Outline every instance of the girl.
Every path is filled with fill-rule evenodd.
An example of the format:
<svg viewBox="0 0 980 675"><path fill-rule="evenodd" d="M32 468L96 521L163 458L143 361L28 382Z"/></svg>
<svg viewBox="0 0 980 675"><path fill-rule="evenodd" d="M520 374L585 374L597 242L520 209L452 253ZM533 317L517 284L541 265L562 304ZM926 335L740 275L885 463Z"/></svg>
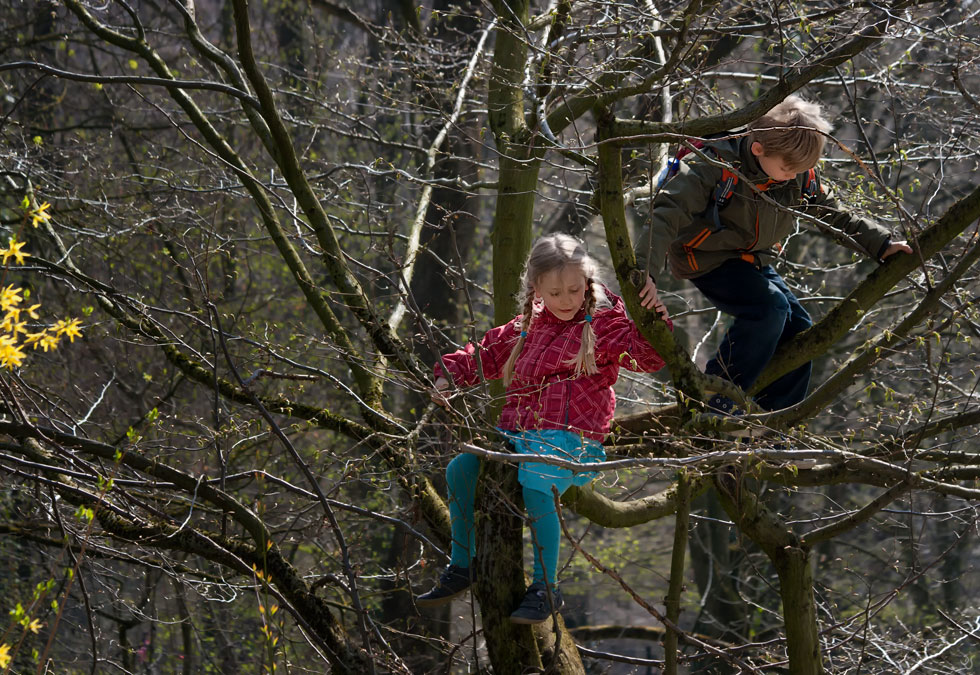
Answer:
<svg viewBox="0 0 980 675"><path fill-rule="evenodd" d="M505 380L506 399L498 427L516 452L531 455L550 455L585 464L606 460L601 442L608 431L615 407L614 385L621 365L640 372L654 372L665 364L656 351L645 341L627 315L622 301L598 282L598 266L579 241L567 235L557 234L540 238L532 248L523 278L524 312L505 325L490 330L478 344L442 357L448 373L436 364L434 400L444 404L450 376L458 386L474 385L479 381L478 350L484 378ZM564 603L555 582L560 538L560 525L551 488L562 494L572 485L584 485L594 479L596 473L577 473L552 465L522 461L518 470L534 546L533 582L511 620L517 623L541 623ZM475 551L474 502L480 460L473 454L460 454L446 468L452 531L451 562L433 589L415 598L419 606L441 605L462 594L473 583L471 564ZM655 309L666 317L666 309L659 303Z"/></svg>

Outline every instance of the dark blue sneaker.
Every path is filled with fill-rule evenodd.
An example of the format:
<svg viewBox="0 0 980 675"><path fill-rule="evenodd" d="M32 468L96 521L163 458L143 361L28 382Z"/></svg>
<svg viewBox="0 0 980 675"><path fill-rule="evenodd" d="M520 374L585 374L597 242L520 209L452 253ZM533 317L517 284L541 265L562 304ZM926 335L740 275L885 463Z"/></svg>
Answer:
<svg viewBox="0 0 980 675"><path fill-rule="evenodd" d="M701 417L713 424L723 424L736 422L745 414L745 410L738 407L733 399L716 393L711 396L705 404L706 408ZM760 426L747 426L744 422L740 427L718 430L725 435L733 438L754 437L762 435L767 430Z"/></svg>
<svg viewBox="0 0 980 675"><path fill-rule="evenodd" d="M705 405L708 409L706 414L710 415L729 416L741 416L745 412L736 407L736 402L732 399L716 393L709 398Z"/></svg>
<svg viewBox="0 0 980 675"><path fill-rule="evenodd" d="M426 593L416 596L415 601L419 607L431 607L445 604L463 594L475 582L475 570L451 564L444 570L435 586Z"/></svg>
<svg viewBox="0 0 980 675"><path fill-rule="evenodd" d="M548 589L543 582L535 582L528 588L519 608L510 615L510 619L513 623L522 624L535 624L540 623L551 617L553 612L559 611L564 605L561 589L556 585L552 587L552 592L549 599Z"/></svg>

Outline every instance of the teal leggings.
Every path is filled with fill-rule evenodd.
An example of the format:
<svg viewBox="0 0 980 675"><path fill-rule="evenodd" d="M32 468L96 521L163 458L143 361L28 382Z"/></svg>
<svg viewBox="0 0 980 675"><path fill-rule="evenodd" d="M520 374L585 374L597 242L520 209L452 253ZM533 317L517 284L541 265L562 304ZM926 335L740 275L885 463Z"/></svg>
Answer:
<svg viewBox="0 0 980 675"><path fill-rule="evenodd" d="M479 457L469 454L460 454L449 463L446 471L452 532L451 563L461 567L469 567L476 550L475 537L474 507L476 487L480 466ZM522 490L532 537L534 564L533 581L555 584L560 540L560 523L555 508L553 494L531 489L524 486ZM560 490L567 489L567 485L555 485Z"/></svg>

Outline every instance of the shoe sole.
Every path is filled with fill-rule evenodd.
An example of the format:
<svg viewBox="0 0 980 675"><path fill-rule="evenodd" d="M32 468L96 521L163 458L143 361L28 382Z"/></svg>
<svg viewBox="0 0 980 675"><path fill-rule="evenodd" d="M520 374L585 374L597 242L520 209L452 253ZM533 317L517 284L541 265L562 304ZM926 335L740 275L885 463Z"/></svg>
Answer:
<svg viewBox="0 0 980 675"><path fill-rule="evenodd" d="M512 623L524 625L533 625L545 622L554 615L549 614L545 617L540 619L532 619L528 617L518 616L511 615L509 618ZM559 614L564 605L563 603L561 606L555 608L555 612Z"/></svg>
<svg viewBox="0 0 980 675"><path fill-rule="evenodd" d="M532 619L524 617L517 617L511 616L510 621L515 624L524 625L534 625L545 622L549 618L551 618L551 615L549 615L542 619Z"/></svg>
<svg viewBox="0 0 980 675"><path fill-rule="evenodd" d="M713 431L722 437L739 439L746 438L760 438L771 431L767 428L748 424L747 420L743 420L738 416L721 413L701 413L695 418L699 423L704 423Z"/></svg>
<svg viewBox="0 0 980 675"><path fill-rule="evenodd" d="M433 599L422 599L416 598L415 603L418 607L428 608L429 607L435 607L446 604L464 595L469 590L468 588L454 594Z"/></svg>

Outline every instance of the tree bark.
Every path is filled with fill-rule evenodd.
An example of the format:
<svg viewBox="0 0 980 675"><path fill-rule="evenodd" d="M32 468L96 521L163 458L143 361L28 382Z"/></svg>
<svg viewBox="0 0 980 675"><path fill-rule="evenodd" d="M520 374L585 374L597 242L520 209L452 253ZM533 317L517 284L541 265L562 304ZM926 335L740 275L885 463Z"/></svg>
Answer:
<svg viewBox="0 0 980 675"><path fill-rule="evenodd" d="M674 340L668 325L653 312L647 310L640 305L638 292L646 282L646 273L637 266L636 260L626 221L621 150L618 146L610 142L612 125L614 121L611 111L601 109L597 111L599 140L599 202L607 240L616 273L628 311L644 337L653 345L665 360L678 391L700 400L703 396L703 376L695 367L690 356L678 342Z"/></svg>
<svg viewBox="0 0 980 675"><path fill-rule="evenodd" d="M690 480L686 472L682 471L677 480L677 511L675 523L674 542L671 564L668 594L665 602L666 616L670 623L677 627L680 614L680 596L682 591L685 563L685 555L687 547L690 500ZM678 660L678 634L674 629L668 629L664 640L665 662L665 675L676 675Z"/></svg>
<svg viewBox="0 0 980 675"><path fill-rule="evenodd" d="M779 579L790 671L795 675L821 675L824 671L820 649L809 547L774 513L763 504L753 487L742 480L740 469L728 467L727 471L715 479L719 494L726 511L743 533L759 545L773 563Z"/></svg>
<svg viewBox="0 0 980 675"><path fill-rule="evenodd" d="M520 673L527 667L543 668L541 658L531 631L510 622L509 615L519 604L524 594L525 580L523 561L523 502L515 465L483 461L477 496L477 581L476 585L489 657L495 673Z"/></svg>

